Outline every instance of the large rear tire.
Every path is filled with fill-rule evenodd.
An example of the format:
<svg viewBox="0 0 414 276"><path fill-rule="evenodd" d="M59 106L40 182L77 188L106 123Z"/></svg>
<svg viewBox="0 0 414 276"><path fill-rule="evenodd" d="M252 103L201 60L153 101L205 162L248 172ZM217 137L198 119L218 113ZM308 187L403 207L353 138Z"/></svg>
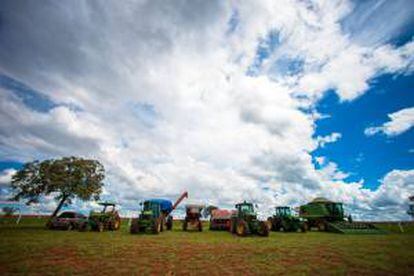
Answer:
<svg viewBox="0 0 414 276"><path fill-rule="evenodd" d="M168 216L167 220L166 225L167 230L172 230L173 226L173 218L172 216Z"/></svg>
<svg viewBox="0 0 414 276"><path fill-rule="evenodd" d="M319 223L318 221L317 228L318 226L318 231L321 231L322 232L326 231L326 226L325 222L321 221Z"/></svg>
<svg viewBox="0 0 414 276"><path fill-rule="evenodd" d="M300 226L300 230L302 233L306 233L308 230L308 226L306 222L304 223Z"/></svg>
<svg viewBox="0 0 414 276"><path fill-rule="evenodd" d="M121 224L121 220L118 216L117 218L115 218L113 225L113 230L117 231L118 230L120 229Z"/></svg>
<svg viewBox="0 0 414 276"><path fill-rule="evenodd" d="M81 232L86 232L88 229L88 222L81 222L78 227L78 230Z"/></svg>
<svg viewBox="0 0 414 276"><path fill-rule="evenodd" d="M274 229L276 228L273 226L273 218L272 217L268 217L267 222L270 227L271 232L272 231L276 231L278 229Z"/></svg>
<svg viewBox="0 0 414 276"><path fill-rule="evenodd" d="M53 230L54 228L54 226L51 220L49 219L47 223L46 224L46 228L50 230Z"/></svg>
<svg viewBox="0 0 414 276"><path fill-rule="evenodd" d="M236 229L236 234L239 236L246 236L248 231L248 227L246 222L244 220L240 220L237 224Z"/></svg>
<svg viewBox="0 0 414 276"><path fill-rule="evenodd" d="M70 231L74 229L74 225L72 223L68 223L67 227L66 228L67 231Z"/></svg>
<svg viewBox="0 0 414 276"><path fill-rule="evenodd" d="M134 220L133 220L130 227L130 233L133 234L139 233L139 228L138 221Z"/></svg>
<svg viewBox="0 0 414 276"><path fill-rule="evenodd" d="M152 227L152 233L155 234L159 234L161 231L161 224L162 222L157 219L155 220L154 221Z"/></svg>
<svg viewBox="0 0 414 276"><path fill-rule="evenodd" d="M104 228L104 224L101 222L99 222L97 226L98 233L99 232L103 232L105 227Z"/></svg>
<svg viewBox="0 0 414 276"><path fill-rule="evenodd" d="M267 222L261 222L259 223L258 234L260 236L265 237L269 236L269 229L266 223Z"/></svg>

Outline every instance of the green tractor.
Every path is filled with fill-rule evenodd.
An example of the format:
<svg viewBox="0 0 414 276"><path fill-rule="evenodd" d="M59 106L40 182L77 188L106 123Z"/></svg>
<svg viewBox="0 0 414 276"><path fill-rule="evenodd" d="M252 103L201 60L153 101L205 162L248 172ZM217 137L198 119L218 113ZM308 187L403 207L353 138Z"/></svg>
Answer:
<svg viewBox="0 0 414 276"><path fill-rule="evenodd" d="M80 231L85 231L89 226L91 230L101 232L108 230L114 231L119 230L121 223L121 219L117 210L116 209L116 204L111 202L100 202L99 205L103 206L103 210L100 212L91 211L87 222L80 226Z"/></svg>
<svg viewBox="0 0 414 276"><path fill-rule="evenodd" d="M351 216L346 217L344 214L343 204L339 202L335 202L322 198L317 198L305 205L300 206L300 210L299 214L301 218L306 219L307 229L316 228L320 231L325 231L346 234L375 234L386 233L379 229L372 224L361 222L353 222Z"/></svg>
<svg viewBox="0 0 414 276"><path fill-rule="evenodd" d="M176 202L174 206L170 200L160 199L152 199L146 200L141 204L143 207L139 216L139 217L132 220L130 228L130 233L132 234L150 232L154 234L158 234L164 230L164 228L167 230L171 230L173 226L173 218L170 214L179 204L185 197L188 197L188 193L184 192Z"/></svg>
<svg viewBox="0 0 414 276"><path fill-rule="evenodd" d="M303 219L293 215L290 207L284 206L279 206L275 208L275 214L271 217L268 218L269 225L271 225L271 231L294 232L299 232L297 231L306 232L307 230L306 225Z"/></svg>
<svg viewBox="0 0 414 276"><path fill-rule="evenodd" d="M269 234L269 229L267 225L264 221L260 221L257 219L257 215L254 210L253 204L245 201L235 205L237 211L232 214L231 219L230 232L235 234L239 236L248 236L246 235L256 234L260 236L267 237Z"/></svg>

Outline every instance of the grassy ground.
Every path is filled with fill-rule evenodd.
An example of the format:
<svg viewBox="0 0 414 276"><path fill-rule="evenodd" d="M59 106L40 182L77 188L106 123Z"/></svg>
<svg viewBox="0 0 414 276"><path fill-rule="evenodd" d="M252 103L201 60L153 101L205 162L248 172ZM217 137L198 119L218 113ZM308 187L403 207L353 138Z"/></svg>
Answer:
<svg viewBox="0 0 414 276"><path fill-rule="evenodd" d="M353 275L414 275L414 237L412 225L407 227L404 234L397 234L398 230L388 235L346 235L310 232L306 233L271 233L269 238L250 237L238 238L226 232L181 232L179 222L175 222L175 229L171 232L164 232L159 235L130 235L125 221L121 231L103 233L54 231L46 230L38 219L24 219L20 225L4 224L0 225L0 275L17 274L65 275L70 274L135 274L188 275L205 274L216 275L249 274L268 275L272 274Z"/></svg>

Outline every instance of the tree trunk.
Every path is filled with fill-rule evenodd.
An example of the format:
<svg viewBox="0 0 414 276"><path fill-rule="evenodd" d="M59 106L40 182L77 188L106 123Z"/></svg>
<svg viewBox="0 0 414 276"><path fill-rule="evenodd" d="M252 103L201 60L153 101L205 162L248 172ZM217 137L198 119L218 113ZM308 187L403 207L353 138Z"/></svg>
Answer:
<svg viewBox="0 0 414 276"><path fill-rule="evenodd" d="M62 207L66 200L67 200L68 196L63 196L57 207L53 213L50 218L51 219L57 215L59 211Z"/></svg>

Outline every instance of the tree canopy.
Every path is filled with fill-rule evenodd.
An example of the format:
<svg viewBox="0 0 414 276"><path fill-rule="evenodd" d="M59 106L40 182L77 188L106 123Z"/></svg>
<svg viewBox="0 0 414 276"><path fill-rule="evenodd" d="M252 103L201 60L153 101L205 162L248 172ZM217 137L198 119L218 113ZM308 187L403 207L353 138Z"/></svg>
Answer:
<svg viewBox="0 0 414 276"><path fill-rule="evenodd" d="M105 173L104 167L99 161L73 157L64 157L60 159L53 159L41 161L35 161L24 164L22 168L12 176L11 186L13 193L13 200L26 200L26 204L38 203L42 196L51 194L56 195L55 199L61 201L52 215L52 217L56 215L64 204L70 204L73 198L77 197L83 200L90 200L91 198L98 200L102 190Z"/></svg>

